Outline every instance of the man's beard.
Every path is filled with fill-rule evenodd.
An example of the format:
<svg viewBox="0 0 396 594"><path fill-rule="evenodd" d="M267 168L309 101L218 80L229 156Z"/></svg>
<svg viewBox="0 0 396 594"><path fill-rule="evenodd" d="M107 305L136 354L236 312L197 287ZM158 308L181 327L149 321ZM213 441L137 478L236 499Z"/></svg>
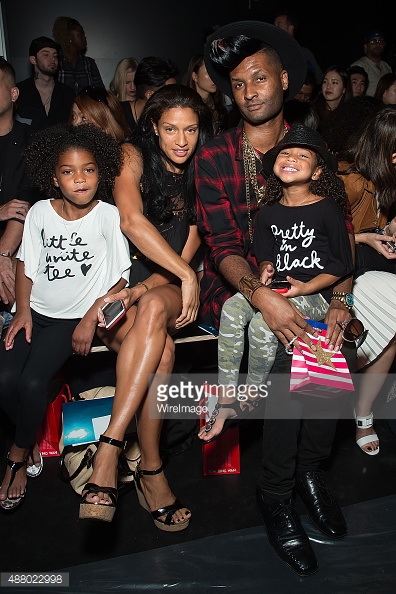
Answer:
<svg viewBox="0 0 396 594"><path fill-rule="evenodd" d="M38 71L45 76L51 76L51 77L55 76L56 70L58 69L51 70L37 67Z"/></svg>

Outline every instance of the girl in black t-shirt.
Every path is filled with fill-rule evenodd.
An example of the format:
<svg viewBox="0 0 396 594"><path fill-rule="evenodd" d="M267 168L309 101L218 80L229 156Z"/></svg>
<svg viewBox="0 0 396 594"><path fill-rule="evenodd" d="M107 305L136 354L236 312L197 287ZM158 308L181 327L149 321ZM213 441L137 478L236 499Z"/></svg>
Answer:
<svg viewBox="0 0 396 594"><path fill-rule="evenodd" d="M253 247L260 268L262 284L269 286L272 281L287 281L289 288L281 290L285 298L291 298L294 304L303 315L318 321L325 317L334 284L341 278L350 274L353 269L352 252L345 221L344 211L347 198L343 185L335 174L337 162L334 156L327 150L325 141L317 131L300 124L295 124L279 144L265 154L263 158L263 166L267 180L263 202L255 220ZM218 351L218 384L229 387L222 394L208 423L201 430L198 436L206 442L210 441L222 432L225 419L249 412L258 404L261 391L257 390L257 400L248 399L247 395L235 397L240 365L244 348L245 327L248 323L249 353L247 385L260 386L265 381L273 365L278 344L278 339L266 323L260 312L254 309L240 292L224 302L220 321Z"/></svg>

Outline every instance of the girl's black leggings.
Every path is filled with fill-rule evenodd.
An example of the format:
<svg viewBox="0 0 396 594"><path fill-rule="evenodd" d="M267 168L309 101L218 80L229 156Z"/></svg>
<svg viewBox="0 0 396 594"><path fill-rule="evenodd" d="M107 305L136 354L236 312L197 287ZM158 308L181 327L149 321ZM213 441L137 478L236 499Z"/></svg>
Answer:
<svg viewBox="0 0 396 594"><path fill-rule="evenodd" d="M22 448L29 448L34 445L37 432L46 412L49 382L55 374L72 353L72 335L80 319L57 319L48 317L31 310L33 324L32 339L30 345L26 340L24 330L19 331L15 338L14 347L6 352L3 340L0 345L0 406L15 426L15 446Z"/></svg>

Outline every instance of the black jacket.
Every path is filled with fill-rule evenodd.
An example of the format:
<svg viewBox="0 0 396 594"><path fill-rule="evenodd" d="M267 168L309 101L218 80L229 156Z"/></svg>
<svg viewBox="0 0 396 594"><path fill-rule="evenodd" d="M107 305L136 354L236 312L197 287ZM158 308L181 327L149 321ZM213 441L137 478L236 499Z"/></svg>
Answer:
<svg viewBox="0 0 396 594"><path fill-rule="evenodd" d="M16 104L17 116L31 125L32 132L59 123L67 122L70 115L75 96L73 89L62 83L55 81L55 85L52 94L49 113L47 115L41 100L40 94L35 85L33 76L18 83L19 95Z"/></svg>
<svg viewBox="0 0 396 594"><path fill-rule="evenodd" d="M31 133L30 127L15 120L9 138L9 144L5 154L4 169L0 186L0 204L2 205L15 198L26 201L32 204L40 197L39 193L32 185L26 170L24 161L23 152L28 144ZM0 237L3 233L8 221L0 221Z"/></svg>

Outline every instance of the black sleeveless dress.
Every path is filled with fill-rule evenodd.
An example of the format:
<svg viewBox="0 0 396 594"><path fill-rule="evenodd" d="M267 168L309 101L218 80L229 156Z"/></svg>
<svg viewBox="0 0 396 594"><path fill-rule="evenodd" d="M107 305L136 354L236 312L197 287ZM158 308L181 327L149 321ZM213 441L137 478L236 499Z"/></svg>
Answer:
<svg viewBox="0 0 396 594"><path fill-rule="evenodd" d="M182 174L176 174L168 172L167 177L167 186L169 190L168 208L172 213L170 220L166 222L160 222L155 220L147 214L147 205L144 201L144 214L156 228L176 253L180 255L188 238L189 232L190 222L188 217L187 208L184 200L181 196L181 188ZM129 286L132 287L138 282L144 281L152 274L156 272L160 272L162 268L141 254L134 245L130 241L130 251L132 264L130 275L130 282ZM173 284L180 284L176 278Z"/></svg>

